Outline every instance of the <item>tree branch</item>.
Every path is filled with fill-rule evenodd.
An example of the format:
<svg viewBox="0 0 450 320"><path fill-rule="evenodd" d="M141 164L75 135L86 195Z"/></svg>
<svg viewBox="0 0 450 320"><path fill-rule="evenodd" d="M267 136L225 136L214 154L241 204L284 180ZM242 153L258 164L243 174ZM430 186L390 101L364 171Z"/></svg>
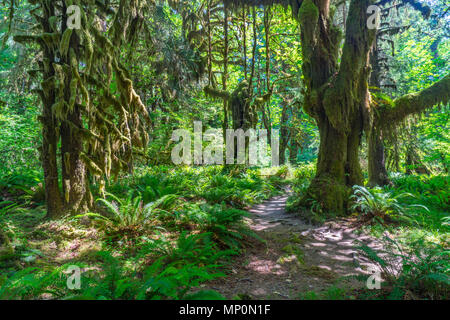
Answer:
<svg viewBox="0 0 450 320"><path fill-rule="evenodd" d="M393 105L384 105L379 114L379 120L387 125L400 122L408 116L414 114L418 114L441 103L445 104L450 101L450 74L444 77L444 78L425 89L418 92L405 95L393 101Z"/></svg>
<svg viewBox="0 0 450 320"><path fill-rule="evenodd" d="M226 100L229 100L231 96L232 95L228 92L223 90L216 89L211 86L206 86L204 89L205 94L212 97L219 98Z"/></svg>

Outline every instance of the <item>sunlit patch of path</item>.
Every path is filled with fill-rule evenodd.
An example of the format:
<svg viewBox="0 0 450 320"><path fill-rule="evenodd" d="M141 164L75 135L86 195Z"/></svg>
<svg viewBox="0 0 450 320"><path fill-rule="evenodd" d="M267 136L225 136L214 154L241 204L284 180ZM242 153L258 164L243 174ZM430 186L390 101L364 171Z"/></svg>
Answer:
<svg viewBox="0 0 450 320"><path fill-rule="evenodd" d="M237 259L232 268L231 274L227 277L210 283L207 287L218 291L230 299L238 295L246 298L261 299L296 299L301 292L324 290L337 283L355 287L363 285L349 276L366 273L368 268L373 266L359 255L355 247L360 244L364 243L376 250L381 248L381 244L369 236L355 232L356 228L348 220L330 221L318 227L304 222L296 215L286 213L285 209L288 195L282 195L250 208L249 227L265 240L265 243L253 243L246 248L244 254Z"/></svg>

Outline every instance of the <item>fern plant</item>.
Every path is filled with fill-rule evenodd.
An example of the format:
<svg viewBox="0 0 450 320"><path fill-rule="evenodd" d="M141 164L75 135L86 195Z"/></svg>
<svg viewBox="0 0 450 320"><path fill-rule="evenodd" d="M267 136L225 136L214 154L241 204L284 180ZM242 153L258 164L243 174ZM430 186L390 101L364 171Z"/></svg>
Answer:
<svg viewBox="0 0 450 320"><path fill-rule="evenodd" d="M14 252L14 249L11 244L14 233L12 229L6 219L7 214L20 207L18 204L10 201L2 201L0 204L0 256L5 256Z"/></svg>
<svg viewBox="0 0 450 320"><path fill-rule="evenodd" d="M99 202L107 209L109 216L103 215L96 213L88 213L76 216L75 218L89 217L99 222L104 227L105 227L108 233L127 232L136 232L146 227L152 220L161 215L170 215L170 212L166 211L171 209L177 201L178 197L174 195L167 195L153 202L144 205L141 195L134 197L131 192L125 200L121 200L113 194L107 193L107 196L111 198L111 201L101 198L96 200Z"/></svg>
<svg viewBox="0 0 450 320"><path fill-rule="evenodd" d="M412 205L405 204L400 202L399 199L410 197L415 198L411 193L402 193L394 196L392 192L385 192L380 188L369 189L362 186L353 186L354 194L349 198L355 202L350 209L360 211L364 216L365 221L375 219L382 223L386 222L394 217L407 216L409 210L413 208L421 208L427 211L430 211L425 206L416 204Z"/></svg>
<svg viewBox="0 0 450 320"><path fill-rule="evenodd" d="M68 266L68 264L50 271L43 271L38 268L30 268L19 271L7 278L0 278L0 299L29 299L44 298L44 293L46 299L74 300L83 300L166 299L224 299L218 292L206 291L200 291L195 294L188 295L189 291L203 282L224 276L214 265L207 265L201 266L197 263L185 263L178 261L167 263L164 257L159 259L140 273L128 271L118 259L114 257L108 252L99 252L98 255L102 262L100 271L91 270L82 273L81 282L81 288L72 291L67 288L66 279L63 275Z"/></svg>
<svg viewBox="0 0 450 320"><path fill-rule="evenodd" d="M205 206L204 208L207 212L206 220L203 221L200 227L206 232L210 232L214 240L221 245L228 248L232 248L236 249L240 247L240 242L243 240L244 236L249 236L254 238L258 238L254 232L244 225L243 218L249 214L244 211L236 209L228 209L224 206L216 205L214 206Z"/></svg>
<svg viewBox="0 0 450 320"><path fill-rule="evenodd" d="M450 292L450 251L436 244L425 243L422 239L410 244L408 248L404 248L396 241L388 237L384 237L384 250L377 252L364 244L358 247L359 252L366 258L377 266L382 272L382 277L385 281L385 287L389 293L388 298L393 299L401 299L405 298L414 299L448 299Z"/></svg>

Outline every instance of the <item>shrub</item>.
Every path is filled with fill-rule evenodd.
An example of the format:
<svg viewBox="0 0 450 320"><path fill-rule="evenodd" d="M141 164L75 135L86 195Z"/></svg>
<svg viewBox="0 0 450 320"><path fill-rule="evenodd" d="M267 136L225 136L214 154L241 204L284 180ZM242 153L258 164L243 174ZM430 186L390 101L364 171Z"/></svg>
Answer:
<svg viewBox="0 0 450 320"><path fill-rule="evenodd" d="M403 175L398 175L391 178L396 187L391 190L394 191L406 192L414 194L422 203L447 211L450 209L449 184L449 176L435 176L431 177L425 176Z"/></svg>

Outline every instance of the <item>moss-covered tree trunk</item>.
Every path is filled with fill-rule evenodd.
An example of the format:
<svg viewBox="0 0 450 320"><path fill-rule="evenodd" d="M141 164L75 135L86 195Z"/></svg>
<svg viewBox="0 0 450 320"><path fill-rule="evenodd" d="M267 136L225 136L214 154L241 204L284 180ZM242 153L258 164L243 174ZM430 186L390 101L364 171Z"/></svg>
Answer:
<svg viewBox="0 0 450 320"><path fill-rule="evenodd" d="M305 101L305 111L315 119L319 128L320 138L320 144L316 174L302 202L307 205L313 202L318 202L324 212L346 213L348 199L352 185L363 183L358 154L362 132L368 118L369 103L368 80L370 72L368 65L369 52L374 39L374 32L367 28L367 8L374 1L364 0L351 0L349 15L347 22L344 47L341 55L339 51L340 39L340 31L332 22L330 7L330 1L307 0L302 2L298 13L298 17L301 27L301 34L304 65L303 70L306 90ZM341 63L337 60L341 56Z"/></svg>
<svg viewBox="0 0 450 320"><path fill-rule="evenodd" d="M308 204L311 200L319 202L324 210L338 213L342 213L346 211L351 186L363 184L363 178L359 160L359 151L361 132L361 127L355 122L352 132L348 134L335 128L326 118L318 122L320 137L320 146L319 150L316 175L312 182L307 195L303 201Z"/></svg>
<svg viewBox="0 0 450 320"><path fill-rule="evenodd" d="M79 132L70 127L66 122L61 125L61 147L62 169L64 203L66 211L70 213L75 213L86 212L89 208L88 196L89 188L87 177L87 168L81 157L83 149L83 140ZM78 127L82 127L81 114L78 108L74 108L76 109L68 116L68 120L74 125Z"/></svg>
<svg viewBox="0 0 450 320"><path fill-rule="evenodd" d="M371 130L369 134L368 153L368 160L369 182L369 186L373 187L376 186L382 186L390 184L390 180L386 169L385 158L385 151L383 139L382 131L379 127L374 125Z"/></svg>
<svg viewBox="0 0 450 320"><path fill-rule="evenodd" d="M52 218L60 217L63 213L63 202L59 186L59 180L57 158L58 138L57 127L57 122L53 114L52 107L56 101L56 95L55 88L49 84L55 75L55 70L51 61L55 61L55 52L45 45L42 45L43 51L43 60L40 64L43 74L42 90L38 91L42 101L42 114L41 118L43 143L40 149L40 153L44 174L44 184L47 207L47 215ZM50 27L49 18L55 15L54 7L50 6L45 8L43 11L42 27L44 32L51 33L52 31Z"/></svg>
<svg viewBox="0 0 450 320"><path fill-rule="evenodd" d="M79 128L83 128L82 115L79 104L75 103L73 107L69 109L65 119L61 120L61 126L60 130L61 136L61 154L63 190L65 211L69 213L79 213L86 212L89 208L87 200L87 194L89 192L89 186L86 181L87 169L85 164L81 158L83 150L83 137ZM78 35L72 31L67 51L69 53L61 59L62 64L74 68L78 68L78 62L80 59L80 41ZM65 82L64 99L68 105L71 104L71 99L74 95L74 89L70 86L74 76L72 71L67 71L64 80ZM67 29L66 24L62 22L62 35ZM61 21L66 21L68 17L64 13ZM65 1L62 12L65 13L67 10Z"/></svg>
<svg viewBox="0 0 450 320"><path fill-rule="evenodd" d="M40 119L42 124L43 144L40 150L44 173L45 191L49 217L56 218L66 213L78 213L86 211L93 201L89 188L89 173L99 181L100 192L104 191L105 180L128 168L133 158L132 148L144 148L148 142L147 126L150 121L147 111L120 62L120 46L126 42L130 43L137 30L134 24L140 21L138 11L145 10L144 1L121 1L116 11L107 5L91 1L76 1L81 8L81 29L67 29L67 8L74 2L66 0L40 0L34 2L33 16L37 23L31 32L14 36L15 41L26 44L33 43L38 44L40 48L38 72L43 76L37 91L41 97L43 109ZM111 22L108 33L104 33L99 24L91 22L103 19L106 15ZM61 163L56 159L59 147Z"/></svg>
<svg viewBox="0 0 450 320"><path fill-rule="evenodd" d="M63 214L63 203L59 186L59 181L57 159L57 136L55 120L52 115L52 107L54 99L54 94L53 90L47 91L48 96L42 98L43 103L42 110L42 118L41 116L43 144L40 148L40 154L44 175L44 185L48 216L54 218ZM47 70L44 74L51 74L51 70Z"/></svg>

